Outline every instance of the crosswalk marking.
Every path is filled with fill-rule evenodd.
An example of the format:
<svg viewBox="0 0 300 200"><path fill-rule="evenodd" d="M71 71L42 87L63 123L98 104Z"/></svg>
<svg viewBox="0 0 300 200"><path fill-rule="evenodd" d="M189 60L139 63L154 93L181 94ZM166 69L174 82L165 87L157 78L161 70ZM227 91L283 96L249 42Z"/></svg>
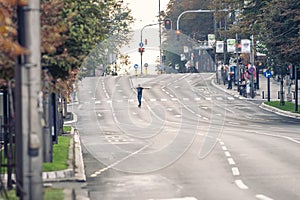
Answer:
<svg viewBox="0 0 300 200"><path fill-rule="evenodd" d="M205 97L199 98L201 97L196 97L192 99L188 98L185 97L181 99L175 98L174 97L169 99L165 98L157 99L153 98L149 99L142 99L143 102L147 101L154 102L159 101L163 102L172 101L196 101L198 102L202 100L211 101L214 99L218 101L224 101L224 98L222 97ZM136 103L137 101L137 99L118 99L116 100L108 100L104 101L96 100L94 102L95 105L101 104L105 102L109 104L114 103L123 103L124 101L128 101L128 103ZM227 97L228 100L233 101L236 99L233 97ZM84 103L88 104L92 102L84 102ZM202 108L206 109L203 107L202 107Z"/></svg>

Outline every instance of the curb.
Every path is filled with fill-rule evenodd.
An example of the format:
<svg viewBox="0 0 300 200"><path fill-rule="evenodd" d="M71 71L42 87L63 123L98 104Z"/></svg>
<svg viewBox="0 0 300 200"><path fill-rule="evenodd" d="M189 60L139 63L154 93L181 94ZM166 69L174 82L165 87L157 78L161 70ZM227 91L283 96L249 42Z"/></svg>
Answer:
<svg viewBox="0 0 300 200"><path fill-rule="evenodd" d="M276 113L276 114L284 116L293 118L298 119L300 119L300 114L294 113L288 111L284 111L274 107L268 105L263 102L259 107L270 112Z"/></svg>
<svg viewBox="0 0 300 200"><path fill-rule="evenodd" d="M72 181L85 182L86 178L85 173L81 146L79 132L72 127L71 133L71 137L69 151L69 168L65 170L49 172L43 172L43 181L44 183L53 182Z"/></svg>
<svg viewBox="0 0 300 200"><path fill-rule="evenodd" d="M294 113L288 111L284 111L274 107L268 105L263 102L259 107L267 111L275 113L279 115L280 115L297 119L300 119L300 114ZM212 79L212 85L217 88L231 95L240 98L238 99L251 100L255 100L260 101L265 99L256 99L248 98L240 96L239 95L234 93L233 91L229 91L216 84L214 80L216 79Z"/></svg>

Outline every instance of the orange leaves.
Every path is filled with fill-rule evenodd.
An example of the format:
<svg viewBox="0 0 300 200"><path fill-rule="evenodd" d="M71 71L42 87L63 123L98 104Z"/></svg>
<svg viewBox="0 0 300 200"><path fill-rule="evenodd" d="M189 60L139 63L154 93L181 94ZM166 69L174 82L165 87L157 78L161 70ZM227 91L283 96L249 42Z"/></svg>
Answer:
<svg viewBox="0 0 300 200"><path fill-rule="evenodd" d="M24 48L19 45L15 40L15 36L17 35L17 32L15 28L13 28L12 15L9 11L12 7L17 5L21 6L25 6L28 4L28 0L0 0L0 46L4 48L0 48L0 53L4 53L14 57L23 54L28 53L28 51Z"/></svg>

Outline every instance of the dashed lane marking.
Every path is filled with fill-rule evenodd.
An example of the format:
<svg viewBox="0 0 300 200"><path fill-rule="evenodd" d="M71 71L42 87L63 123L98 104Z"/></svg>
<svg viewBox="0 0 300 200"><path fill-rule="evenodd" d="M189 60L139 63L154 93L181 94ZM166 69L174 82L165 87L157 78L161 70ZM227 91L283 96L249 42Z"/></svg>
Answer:
<svg viewBox="0 0 300 200"><path fill-rule="evenodd" d="M230 166L231 165L235 165L235 160L234 162L233 158L229 158L227 159Z"/></svg>
<svg viewBox="0 0 300 200"><path fill-rule="evenodd" d="M261 194L257 194L255 197L260 200L274 200L271 198Z"/></svg>
<svg viewBox="0 0 300 200"><path fill-rule="evenodd" d="M231 155L229 151L226 151L224 152L226 157L231 157Z"/></svg>
<svg viewBox="0 0 300 200"><path fill-rule="evenodd" d="M241 189L246 190L244 189L248 189L248 186L244 184L242 180L235 180L235 184Z"/></svg>
<svg viewBox="0 0 300 200"><path fill-rule="evenodd" d="M237 167L233 167L232 170L233 175L235 176L239 176L240 174L239 169Z"/></svg>

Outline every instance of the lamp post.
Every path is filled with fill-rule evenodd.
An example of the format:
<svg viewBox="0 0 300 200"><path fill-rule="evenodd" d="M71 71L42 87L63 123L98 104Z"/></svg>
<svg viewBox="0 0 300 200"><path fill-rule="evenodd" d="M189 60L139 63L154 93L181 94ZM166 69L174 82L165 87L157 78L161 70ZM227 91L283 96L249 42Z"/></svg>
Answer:
<svg viewBox="0 0 300 200"><path fill-rule="evenodd" d="M187 13L209 13L217 11L215 10L205 10L199 9L197 10L187 10L183 12L178 16L176 26L176 30L180 30L179 27L179 23L180 19L182 16L183 15ZM229 9L225 9L221 10L218 10L218 12L227 12L228 10Z"/></svg>
<svg viewBox="0 0 300 200"><path fill-rule="evenodd" d="M144 26L141 30L140 37L140 48L143 48L143 31L146 27L153 26L158 24L160 23L152 23L154 24L149 24ZM141 56L141 64L140 62L141 68L141 75L142 73L143 59L142 61L143 52L142 51L140 52Z"/></svg>
<svg viewBox="0 0 300 200"><path fill-rule="evenodd" d="M178 16L176 26L176 30L179 34L180 33L179 30L180 32L180 28L179 24L181 16L187 13L211 13L217 11L215 10L205 10L200 9L196 10L187 10L183 12ZM217 24L216 26L216 21L214 18L214 33L216 36ZM218 10L218 12L228 12L228 9L221 9L223 10ZM215 70L217 70L216 54L215 52Z"/></svg>
<svg viewBox="0 0 300 200"><path fill-rule="evenodd" d="M161 66L162 62L162 53L161 48L162 44L161 37L161 23L160 25L161 21L161 13L160 15L161 9L161 2L162 1L158 0L159 1L158 12L158 19L159 23L158 21L159 29L159 54L160 58L159 61Z"/></svg>

